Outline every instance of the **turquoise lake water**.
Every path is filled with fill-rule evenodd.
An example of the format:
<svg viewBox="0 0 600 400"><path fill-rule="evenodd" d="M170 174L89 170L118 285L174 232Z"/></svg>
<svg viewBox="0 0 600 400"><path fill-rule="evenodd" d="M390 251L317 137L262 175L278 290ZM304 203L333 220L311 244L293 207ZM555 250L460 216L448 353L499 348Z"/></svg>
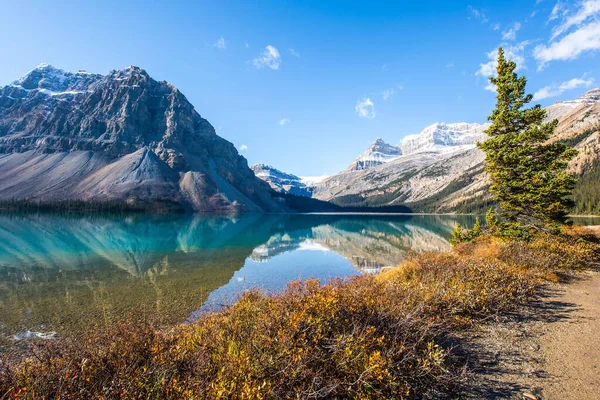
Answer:
<svg viewBox="0 0 600 400"><path fill-rule="evenodd" d="M450 248L448 240L456 222L468 227L475 221L473 216L393 215L272 215L206 216L169 215L155 216L132 215L115 216L0 215L0 343L10 343L17 339L38 335L75 333L110 324L134 311L148 313L166 324L194 320L204 311L220 308L235 301L239 294L252 287L273 293L282 289L292 280L314 278L323 280L360 274L371 274L399 263L411 252L442 251Z"/></svg>

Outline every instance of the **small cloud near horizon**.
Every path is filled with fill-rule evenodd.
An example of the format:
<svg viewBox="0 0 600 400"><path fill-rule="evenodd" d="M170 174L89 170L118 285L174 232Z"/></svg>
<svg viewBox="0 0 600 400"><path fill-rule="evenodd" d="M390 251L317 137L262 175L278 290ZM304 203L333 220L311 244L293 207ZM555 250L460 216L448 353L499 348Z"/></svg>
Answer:
<svg viewBox="0 0 600 400"><path fill-rule="evenodd" d="M244 151L248 150L248 146L244 144L243 144L239 147L239 151Z"/></svg>

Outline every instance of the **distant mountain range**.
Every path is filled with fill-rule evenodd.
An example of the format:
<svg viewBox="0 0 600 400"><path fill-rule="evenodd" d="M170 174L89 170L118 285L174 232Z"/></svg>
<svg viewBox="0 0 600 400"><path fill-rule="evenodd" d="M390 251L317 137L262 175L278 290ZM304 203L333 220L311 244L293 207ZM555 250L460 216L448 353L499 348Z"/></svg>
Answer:
<svg viewBox="0 0 600 400"><path fill-rule="evenodd" d="M489 205L488 178L484 171L484 156L475 143L485 138L486 125L473 123L433 124L417 134L407 136L397 146L378 139L343 171L324 179L308 180L263 164L250 167L231 143L218 136L210 123L199 115L181 92L167 82L154 80L142 69L135 67L111 71L106 75L66 71L42 64L11 84L0 88L0 200L18 199L49 202L67 200L120 201L147 204L176 204L186 209L203 212L252 212L343 211L342 206L356 211L372 207L430 212L459 212L480 211ZM600 194L600 88L589 91L577 99L559 102L546 108L549 119L558 118L559 122L553 140L560 140L579 149L579 154L570 164L569 169L580 178L574 193L578 213L598 213Z"/></svg>
<svg viewBox="0 0 600 400"><path fill-rule="evenodd" d="M391 145L379 138L344 170L307 188L303 182L303 194L344 207L375 207L403 205L417 212L480 212L492 203L486 188L490 185L484 169L484 154L476 146L477 141L486 140L485 131L490 124L464 123L435 123L418 134L406 136L398 146ZM598 156L600 149L600 87L589 91L577 99L559 102L546 108L549 120L557 118L559 122L553 140L561 140L578 149L580 154L570 163L570 170L580 177L574 195L577 204L576 213L598 213L600 197L600 160Z"/></svg>
<svg viewBox="0 0 600 400"><path fill-rule="evenodd" d="M250 167L255 175L269 184L271 188L280 193L287 193L298 196L312 197L312 185L296 175L283 172L267 164L257 164Z"/></svg>
<svg viewBox="0 0 600 400"><path fill-rule="evenodd" d="M11 84L0 88L0 199L22 199L52 201L70 199L157 202L175 202L195 211L229 212L234 211L281 211L286 208L272 196L269 186L256 177L231 143L217 136L212 125L200 116L180 91L169 83L152 79L142 68L131 67L104 75L92 74L82 71L73 73L42 64Z"/></svg>

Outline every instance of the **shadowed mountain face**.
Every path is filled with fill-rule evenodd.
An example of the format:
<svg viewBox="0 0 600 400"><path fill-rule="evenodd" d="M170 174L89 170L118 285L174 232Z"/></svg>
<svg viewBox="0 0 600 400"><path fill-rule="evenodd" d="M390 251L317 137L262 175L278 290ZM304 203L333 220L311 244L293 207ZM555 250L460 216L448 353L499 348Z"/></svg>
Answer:
<svg viewBox="0 0 600 400"><path fill-rule="evenodd" d="M41 65L10 85L0 88L0 199L21 198L48 200L80 199L87 200L127 200L135 198L148 201L163 200L176 201L198 211L272 211L282 209L270 196L268 186L256 178L232 144L218 136L210 123L199 115L181 92L166 82L155 81L143 69L132 67L104 75L66 72L48 65Z"/></svg>
<svg viewBox="0 0 600 400"><path fill-rule="evenodd" d="M374 273L385 267L396 265L411 251L447 249L447 241L456 219L452 217L414 216L287 215L241 214L235 217L219 216L112 216L63 217L55 215L0 215L0 342L20 332L31 331L79 332L90 326L102 326L124 317L131 310L143 307L161 321L172 323L184 321L204 304L207 309L234 301L241 292L252 287L268 290L282 290L290 280L313 277L323 280L363 273ZM470 226L470 217L461 217L460 222Z"/></svg>

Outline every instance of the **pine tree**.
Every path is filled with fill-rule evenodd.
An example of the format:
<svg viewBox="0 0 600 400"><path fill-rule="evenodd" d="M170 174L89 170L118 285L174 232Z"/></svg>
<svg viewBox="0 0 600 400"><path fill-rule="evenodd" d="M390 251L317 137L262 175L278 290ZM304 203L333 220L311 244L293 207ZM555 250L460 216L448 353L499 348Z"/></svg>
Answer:
<svg viewBox="0 0 600 400"><path fill-rule="evenodd" d="M488 118L492 123L486 132L490 138L478 145L486 154L487 171L491 176L490 192L495 196L500 206L500 213L506 227L511 230L529 227L537 228L552 227L565 223L569 209L574 204L568 197L574 187L574 178L566 173L567 162L577 154L575 150L559 142L547 142L559 121L543 122L547 112L538 105L528 108L524 108L532 99L532 94L525 94L526 78L515 73L516 64L505 58L503 49L499 47L498 54L497 77L490 78L491 83L495 85L497 90L497 100L496 107Z"/></svg>
<svg viewBox="0 0 600 400"><path fill-rule="evenodd" d="M463 231L462 227L460 223L456 223L455 228L450 239L450 242L453 246L458 244L464 241Z"/></svg>
<svg viewBox="0 0 600 400"><path fill-rule="evenodd" d="M476 217L476 219L475 223L473 227L469 232L470 238L473 239L481 235L481 221L479 217Z"/></svg>
<svg viewBox="0 0 600 400"><path fill-rule="evenodd" d="M488 227L489 230L495 231L497 228L498 224L498 220L496 214L496 213L493 208L491 208L487 210L485 217L486 223Z"/></svg>

